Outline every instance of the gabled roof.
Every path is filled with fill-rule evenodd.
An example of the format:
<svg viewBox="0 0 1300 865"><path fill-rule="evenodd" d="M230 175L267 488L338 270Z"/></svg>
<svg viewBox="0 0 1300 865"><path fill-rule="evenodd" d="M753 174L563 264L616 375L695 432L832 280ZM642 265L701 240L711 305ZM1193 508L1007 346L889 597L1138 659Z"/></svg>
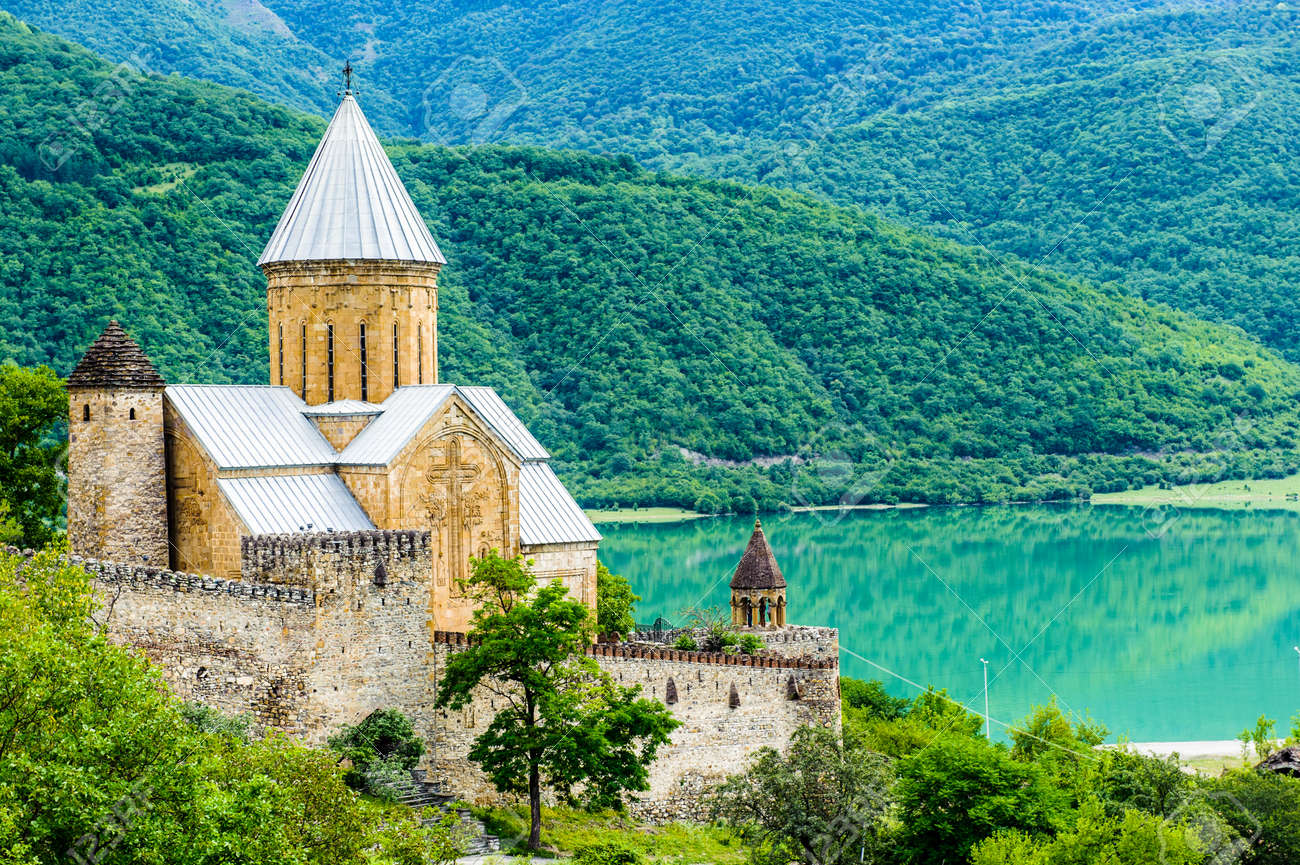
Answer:
<svg viewBox="0 0 1300 865"><path fill-rule="evenodd" d="M483 419L503 438L522 460L542 460L549 459L550 455L509 408L493 388L484 386L463 386L456 389Z"/></svg>
<svg viewBox="0 0 1300 865"><path fill-rule="evenodd" d="M339 476L332 473L281 475L239 478L221 478L217 480L219 489L252 534L268 534L333 531L339 532L369 530L375 527Z"/></svg>
<svg viewBox="0 0 1300 865"><path fill-rule="evenodd" d="M382 413L368 424L344 449L337 457L337 463L345 465L386 465L398 456L405 447L456 389L453 385L440 384L436 385L410 385L397 388L380 406Z"/></svg>
<svg viewBox="0 0 1300 865"><path fill-rule="evenodd" d="M166 388L166 397L219 469L330 466L338 459L334 449L311 421L302 414L307 405L287 387L211 385L174 385Z"/></svg>
<svg viewBox="0 0 1300 865"><path fill-rule="evenodd" d="M548 465L544 462L528 461L521 466L519 497L520 501L520 541L525 545L564 543L595 542L601 539L600 534Z"/></svg>
<svg viewBox="0 0 1300 865"><path fill-rule="evenodd" d="M257 264L291 261L362 259L442 264L446 261L352 94L346 92L265 249Z"/></svg>
<svg viewBox="0 0 1300 865"><path fill-rule="evenodd" d="M68 378L67 387L114 387L161 388L165 386L164 380L136 342L113 320L84 354Z"/></svg>
<svg viewBox="0 0 1300 865"><path fill-rule="evenodd" d="M756 519L754 529L747 547L737 567L730 584L732 589L773 589L786 587L786 582L763 532L760 521Z"/></svg>

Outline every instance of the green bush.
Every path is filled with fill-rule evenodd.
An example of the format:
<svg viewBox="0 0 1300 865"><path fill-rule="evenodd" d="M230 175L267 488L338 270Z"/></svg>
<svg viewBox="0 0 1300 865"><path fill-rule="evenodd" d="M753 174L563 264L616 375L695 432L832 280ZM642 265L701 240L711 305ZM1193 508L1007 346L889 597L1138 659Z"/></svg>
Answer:
<svg viewBox="0 0 1300 865"><path fill-rule="evenodd" d="M692 635L688 634L682 634L673 642L673 648L685 651L696 651L698 648L698 644Z"/></svg>
<svg viewBox="0 0 1300 865"><path fill-rule="evenodd" d="M328 745L353 765L345 776L346 783L354 789L370 791L370 777L373 768L376 788L373 792L383 798L392 798L388 790L395 772L407 772L416 765L424 750L423 742L414 732L411 722L397 709L376 710L355 726L344 726L340 732L328 740Z"/></svg>
<svg viewBox="0 0 1300 865"><path fill-rule="evenodd" d="M574 865L639 865L644 860L639 853L616 842L609 841L584 846L577 849L573 859Z"/></svg>
<svg viewBox="0 0 1300 865"><path fill-rule="evenodd" d="M746 634L740 636L736 645L739 652L743 654L752 655L757 654L766 648L765 644L761 638L754 634Z"/></svg>

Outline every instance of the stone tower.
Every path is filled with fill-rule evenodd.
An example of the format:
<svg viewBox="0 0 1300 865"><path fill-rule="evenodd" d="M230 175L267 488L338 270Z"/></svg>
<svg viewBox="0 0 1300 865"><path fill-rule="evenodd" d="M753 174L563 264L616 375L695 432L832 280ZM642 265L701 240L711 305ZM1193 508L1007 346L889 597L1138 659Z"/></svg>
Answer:
<svg viewBox="0 0 1300 865"><path fill-rule="evenodd" d="M756 519L750 540L730 583L732 618L735 627L784 627L786 623L786 582L763 532L760 521Z"/></svg>
<svg viewBox="0 0 1300 865"><path fill-rule="evenodd" d="M349 89L343 98L258 263L268 280L270 384L288 386L312 406L345 399L379 403L401 385L437 383L437 274L445 260Z"/></svg>
<svg viewBox="0 0 1300 865"><path fill-rule="evenodd" d="M72 552L83 556L167 568L169 560L163 409L164 381L140 347L113 320L80 360L67 381L70 398L68 475L68 534Z"/></svg>

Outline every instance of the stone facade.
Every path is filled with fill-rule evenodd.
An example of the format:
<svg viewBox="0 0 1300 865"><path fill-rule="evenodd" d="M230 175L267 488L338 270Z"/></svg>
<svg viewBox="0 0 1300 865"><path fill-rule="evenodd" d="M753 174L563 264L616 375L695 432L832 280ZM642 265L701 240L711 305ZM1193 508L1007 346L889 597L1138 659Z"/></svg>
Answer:
<svg viewBox="0 0 1300 865"><path fill-rule="evenodd" d="M464 634L437 628L432 538L428 532L379 531L333 535L292 535L246 539L242 542L240 579L232 580L84 559L108 610L109 629L115 639L137 646L162 669L170 685L184 699L201 701L229 713L249 713L260 723L320 744L343 724L354 724L376 709L396 708L409 715L428 747L424 765L460 796L486 802L495 799L491 788L466 757L471 744L495 713L494 696L485 690L463 712L434 711L438 679L451 654L466 644ZM651 769L651 788L633 808L650 820L700 817L698 791L738 768L760 746L781 748L800 724L839 725L838 670L833 629L802 629L784 645L798 650L744 656L678 651L657 646L597 644L588 649L601 667L623 685L641 684L645 695L664 701L683 723ZM777 632L765 636L778 644Z"/></svg>
<svg viewBox="0 0 1300 865"><path fill-rule="evenodd" d="M440 265L381 261L302 261L263 265L268 282L269 345L272 383L290 387L311 406L346 398L380 403L400 385L437 383L437 276ZM365 369L364 389L362 378L363 357Z"/></svg>
<svg viewBox="0 0 1300 865"><path fill-rule="evenodd" d="M163 388L105 387L70 387L69 452L68 497L68 530L70 547L77 554L94 554L125 562L166 566L169 561L163 427Z"/></svg>

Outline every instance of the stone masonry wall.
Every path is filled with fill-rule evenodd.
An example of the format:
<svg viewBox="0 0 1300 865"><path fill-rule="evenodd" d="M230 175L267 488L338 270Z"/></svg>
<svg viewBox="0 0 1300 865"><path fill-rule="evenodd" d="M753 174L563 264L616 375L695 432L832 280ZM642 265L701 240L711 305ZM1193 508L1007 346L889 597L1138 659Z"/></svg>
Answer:
<svg viewBox="0 0 1300 865"><path fill-rule="evenodd" d="M229 713L251 713L260 724L282 729L317 745L345 724L354 724L376 709L397 708L409 716L427 743L426 766L460 796L487 802L496 798L483 777L466 758L471 742L492 719L496 698L485 689L465 711L434 711L437 681L451 654L465 645L465 634L435 630L430 606L435 595L430 564L430 535L425 532L376 531L353 533L257 537L243 541L241 579L230 580L81 559L95 576L97 593L110 609L109 628L116 639L138 646L156 663L182 699L202 701ZM641 684L644 695L664 701L683 723L651 769L651 789L632 810L652 820L700 817L699 791L743 766L760 746L782 747L800 724L839 725L838 660L827 651L837 638L832 629L806 629L798 655L741 656L678 651L661 647L594 645L588 650L602 668L623 685Z"/></svg>
<svg viewBox="0 0 1300 865"><path fill-rule="evenodd" d="M367 261L332 261L328 262L280 262L263 267L268 281L267 291L271 384L288 386L311 406L330 401L328 327L334 327L334 399L363 399L381 403L398 385L437 383L437 265ZM366 394L362 394L360 328L366 326ZM306 359L306 390L303 386L304 355ZM397 382L393 379L396 348Z"/></svg>
<svg viewBox="0 0 1300 865"><path fill-rule="evenodd" d="M660 751L650 773L651 788L629 807L634 814L655 822L677 819L705 820L700 793L728 775L742 770L756 751L763 747L784 748L795 728L805 724L841 728L837 660L740 656L599 643L589 650L601 668L623 686L642 685L643 695L663 701L683 724L673 733L671 743ZM439 711L430 758L435 775L454 779L457 794L486 804L498 800L493 788L464 755L493 716L498 698L485 691L462 711ZM465 640L462 634L437 633L437 665L441 667Z"/></svg>
<svg viewBox="0 0 1300 865"><path fill-rule="evenodd" d="M70 392L68 500L68 532L70 545L74 553L161 567L169 564L164 446L163 398L161 389L73 387Z"/></svg>

